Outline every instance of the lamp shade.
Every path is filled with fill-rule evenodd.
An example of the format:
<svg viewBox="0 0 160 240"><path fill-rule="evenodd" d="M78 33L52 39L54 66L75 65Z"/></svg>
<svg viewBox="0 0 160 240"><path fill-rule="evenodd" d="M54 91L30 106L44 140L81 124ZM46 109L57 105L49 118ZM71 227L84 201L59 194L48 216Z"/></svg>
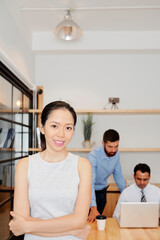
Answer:
<svg viewBox="0 0 160 240"><path fill-rule="evenodd" d="M70 11L68 10L66 15L64 19L61 23L59 23L54 32L55 32L56 36L61 39L64 40L68 41L77 39L81 36L82 32L80 28L72 19L72 17Z"/></svg>

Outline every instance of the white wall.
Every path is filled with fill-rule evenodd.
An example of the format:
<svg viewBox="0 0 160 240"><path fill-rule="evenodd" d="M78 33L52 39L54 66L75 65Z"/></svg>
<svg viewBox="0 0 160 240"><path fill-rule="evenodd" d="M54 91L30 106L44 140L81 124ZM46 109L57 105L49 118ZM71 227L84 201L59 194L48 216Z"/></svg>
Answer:
<svg viewBox="0 0 160 240"><path fill-rule="evenodd" d="M160 108L160 97L159 93L160 79L159 65L160 59L160 54L145 54L119 53L111 54L108 52L103 54L71 54L65 55L61 54L37 56L35 69L36 75L36 84L43 85L45 89L44 98L44 104L56 99L62 98L67 100L76 108L96 108L103 108L106 103L108 103L108 97L120 97L120 101L119 108Z"/></svg>
<svg viewBox="0 0 160 240"><path fill-rule="evenodd" d="M34 33L32 37L32 47L31 47L31 36L24 36L25 26L21 29L7 9L4 1L0 1L0 14L2 21L0 21L0 60L7 59L6 63L14 63L8 66L15 66L12 70L17 69L20 76L28 86L33 86L27 83L36 81L36 85L40 85L44 86L44 105L52 101L61 99L67 101L76 109L80 108L103 109L105 105L109 108L112 106L108 105L108 97L119 97L120 101L119 108L124 109L144 108L148 109L153 108L160 108L160 96L159 92L160 86L160 46L159 42L160 36L160 32L119 32L93 33L89 32L84 34L83 38L78 42L74 42L70 45L54 39L53 33ZM126 148L159 147L160 140L159 115L94 115L93 119L95 123L93 131L92 140L96 142L96 145L100 145L104 131L110 128L115 128L121 135L120 148ZM152 172L152 182L160 182L159 168L160 166L160 153L151 152L149 153L121 153L121 158L122 166L125 177L130 178L132 177L133 168L137 162L146 162L151 166ZM83 139L82 130L82 121L83 115L79 115L78 121L74 137L70 145L72 147L81 147ZM40 51L34 60L33 51ZM45 50L51 53L45 55ZM69 53L64 54L62 50ZM84 156L88 154L79 153ZM59 54L55 52L59 50Z"/></svg>
<svg viewBox="0 0 160 240"><path fill-rule="evenodd" d="M32 87L32 83L34 82L34 55L32 52L31 48L31 44L29 45L23 33L24 30L22 31L8 11L7 7L5 6L5 2L1 1L0 4L0 14L1 18L0 25L0 59L6 66L10 68L11 71L18 77L23 80L26 85L28 85L28 87ZM22 27L25 28L25 26Z"/></svg>
<svg viewBox="0 0 160 240"><path fill-rule="evenodd" d="M160 108L160 96L159 92L160 86L160 73L159 68L160 54L153 52L147 52L143 51L137 52L128 51L111 52L107 51L103 53L85 54L69 54L37 55L35 65L36 81L36 85L40 85L44 86L44 105L52 101L61 99L67 101L76 109L103 109L106 103L108 108L112 107L108 103L108 97L120 97L120 103L118 105L120 109L135 109L140 108L151 109ZM160 115L94 115L93 119L95 123L93 132L92 141L96 141L96 145L100 145L104 131L110 128L114 128L119 132L121 137L120 144L120 148L135 148L152 147L158 148L160 141L160 129L159 125L160 119ZM136 163L145 162L151 166L152 172L152 182L160 182L159 168L160 166L160 153L151 152L149 153L127 153L121 153L122 168L126 178L132 178L133 169ZM69 147L82 147L83 136L82 133L82 121L83 115L79 115L74 137ZM78 153L86 157L87 154Z"/></svg>

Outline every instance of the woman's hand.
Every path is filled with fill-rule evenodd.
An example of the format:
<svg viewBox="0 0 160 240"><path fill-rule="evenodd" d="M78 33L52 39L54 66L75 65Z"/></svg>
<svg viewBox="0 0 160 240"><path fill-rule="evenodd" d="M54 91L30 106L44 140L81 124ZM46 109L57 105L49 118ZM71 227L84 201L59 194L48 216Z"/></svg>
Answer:
<svg viewBox="0 0 160 240"><path fill-rule="evenodd" d="M22 217L15 213L16 212L11 211L10 214L13 218L10 222L9 225L10 230L12 231L15 236L18 236L23 234L26 233L25 227L25 223L27 222L25 218ZM72 232L68 232L69 235L72 234L78 238L85 240L87 237L89 233L91 228L90 226L86 224L84 228L71 231ZM63 235L62 233L61 235Z"/></svg>
<svg viewBox="0 0 160 240"><path fill-rule="evenodd" d="M25 221L25 218L22 217L16 214L15 212L11 211L10 214L13 218L9 223L9 227L11 231L12 231L15 236L17 236L21 235L25 233L24 227L25 223L24 225Z"/></svg>

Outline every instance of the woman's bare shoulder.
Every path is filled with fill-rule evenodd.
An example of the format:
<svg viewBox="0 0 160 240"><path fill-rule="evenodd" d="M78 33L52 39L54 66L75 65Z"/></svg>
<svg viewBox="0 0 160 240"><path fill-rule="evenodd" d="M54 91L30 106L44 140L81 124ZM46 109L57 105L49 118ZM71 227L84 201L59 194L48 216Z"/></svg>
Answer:
<svg viewBox="0 0 160 240"><path fill-rule="evenodd" d="M91 169L91 165L88 159L80 157L79 156L79 160L78 164L80 168L87 168L89 171Z"/></svg>
<svg viewBox="0 0 160 240"><path fill-rule="evenodd" d="M25 157L25 158L20 159L17 164L16 167L16 169L18 169L21 168L19 169L24 168L28 168L29 157Z"/></svg>

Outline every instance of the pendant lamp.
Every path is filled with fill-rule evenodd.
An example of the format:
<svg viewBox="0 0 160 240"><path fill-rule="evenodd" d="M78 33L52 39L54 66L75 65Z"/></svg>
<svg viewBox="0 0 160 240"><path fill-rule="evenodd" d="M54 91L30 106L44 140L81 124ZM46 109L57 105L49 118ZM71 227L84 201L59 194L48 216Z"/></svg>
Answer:
<svg viewBox="0 0 160 240"><path fill-rule="evenodd" d="M65 16L63 21L60 23L59 23L54 32L55 32L56 36L61 39L64 40L69 41L74 40L80 38L80 37L82 33L81 29L80 28L72 19L71 13L70 10L68 10L66 16Z"/></svg>

